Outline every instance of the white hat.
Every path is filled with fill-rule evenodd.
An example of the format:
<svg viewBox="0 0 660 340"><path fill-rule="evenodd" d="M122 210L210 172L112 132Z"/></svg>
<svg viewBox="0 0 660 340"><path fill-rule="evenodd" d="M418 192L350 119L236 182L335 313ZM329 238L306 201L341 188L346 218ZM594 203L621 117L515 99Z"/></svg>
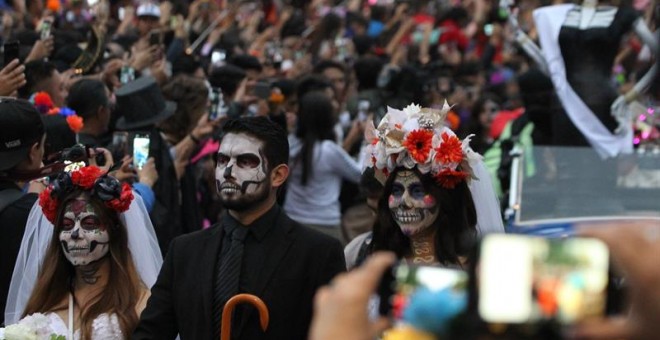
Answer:
<svg viewBox="0 0 660 340"><path fill-rule="evenodd" d="M146 2L138 6L137 11L136 13L138 17L148 16L153 17L160 18L161 15L159 6L155 4L150 2Z"/></svg>

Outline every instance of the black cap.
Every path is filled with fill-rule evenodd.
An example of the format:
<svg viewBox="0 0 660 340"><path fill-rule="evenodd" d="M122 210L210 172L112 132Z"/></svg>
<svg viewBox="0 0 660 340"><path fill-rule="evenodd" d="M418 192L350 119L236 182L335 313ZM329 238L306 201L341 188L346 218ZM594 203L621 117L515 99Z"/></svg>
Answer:
<svg viewBox="0 0 660 340"><path fill-rule="evenodd" d="M41 115L32 104L25 100L6 97L0 97L0 127L2 127L2 133L0 133L0 171L10 170L26 158L29 150L34 143L40 141L45 132L44 126Z"/></svg>

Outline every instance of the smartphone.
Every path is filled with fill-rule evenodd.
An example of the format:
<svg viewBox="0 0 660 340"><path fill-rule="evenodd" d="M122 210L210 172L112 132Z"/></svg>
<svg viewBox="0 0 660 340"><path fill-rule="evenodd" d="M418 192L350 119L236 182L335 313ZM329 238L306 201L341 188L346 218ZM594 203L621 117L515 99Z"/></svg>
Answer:
<svg viewBox="0 0 660 340"><path fill-rule="evenodd" d="M122 66L121 70L120 71L120 80L121 84L126 84L134 80L135 80L135 71L132 67L128 66Z"/></svg>
<svg viewBox="0 0 660 340"><path fill-rule="evenodd" d="M113 159L122 159L124 156L129 154L129 139L128 132L123 132L117 131L113 133L111 147L113 154Z"/></svg>
<svg viewBox="0 0 660 340"><path fill-rule="evenodd" d="M9 63L15 59L19 59L19 42L17 41L12 41L4 44L4 66L8 65Z"/></svg>
<svg viewBox="0 0 660 340"><path fill-rule="evenodd" d="M370 107L370 102L367 100L359 100L358 105L358 119L363 122L367 120Z"/></svg>
<svg viewBox="0 0 660 340"><path fill-rule="evenodd" d="M222 117L226 116L227 110L224 101L222 91L218 88L212 88L210 92L210 96L211 106L209 114L209 121L212 121Z"/></svg>
<svg viewBox="0 0 660 340"><path fill-rule="evenodd" d="M123 7L119 7L118 10L118 19L121 21L123 21L125 17L125 8Z"/></svg>
<svg viewBox="0 0 660 340"><path fill-rule="evenodd" d="M569 325L586 319L605 315L609 280L609 251L606 245L600 240L585 238L549 239L518 235L486 235L480 247L480 258L477 269L478 311L480 316L485 322L493 324L551 324Z"/></svg>
<svg viewBox="0 0 660 340"><path fill-rule="evenodd" d="M147 161L149 156L149 152L150 140L148 135L136 134L133 140L133 164L136 169L141 169Z"/></svg>
<svg viewBox="0 0 660 340"><path fill-rule="evenodd" d="M149 42L150 46L154 46L162 44L161 43L161 35L159 31L151 31L149 37Z"/></svg>
<svg viewBox="0 0 660 340"><path fill-rule="evenodd" d="M218 66L223 66L225 63L227 55L225 50L220 49L218 50L214 50L211 55L211 61L213 65Z"/></svg>
<svg viewBox="0 0 660 340"><path fill-rule="evenodd" d="M379 315L391 318L395 324L400 322L414 324L420 316L419 312L428 313L430 304L442 307L432 314L455 315L463 311L467 303L467 296L468 274L461 270L430 266L413 265L402 262L387 270L381 280L377 291L379 299ZM447 319L439 315L436 317L427 318L439 324L429 326L436 329L442 328L441 323L446 323Z"/></svg>
<svg viewBox="0 0 660 340"><path fill-rule="evenodd" d="M270 96L271 92L271 88L269 83L263 82L258 82L255 86L253 92L256 97L263 99L268 99Z"/></svg>
<svg viewBox="0 0 660 340"><path fill-rule="evenodd" d="M49 20L43 20L41 26L40 34L40 38L41 40L45 40L49 38L51 34L51 30L52 22Z"/></svg>

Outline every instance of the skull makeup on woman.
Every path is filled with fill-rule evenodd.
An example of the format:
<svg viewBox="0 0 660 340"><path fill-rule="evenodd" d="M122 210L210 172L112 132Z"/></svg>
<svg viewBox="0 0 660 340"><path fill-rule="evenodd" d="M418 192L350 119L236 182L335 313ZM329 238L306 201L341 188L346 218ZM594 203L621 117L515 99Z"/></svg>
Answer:
<svg viewBox="0 0 660 340"><path fill-rule="evenodd" d="M438 215L438 210L436 199L431 195L427 193L419 177L413 171L400 171L396 175L388 201L391 212L394 219L405 235L410 236L417 234L426 230L434 222Z"/></svg>
<svg viewBox="0 0 660 340"><path fill-rule="evenodd" d="M238 211L242 211L254 205L267 199L270 189L270 184L266 159L262 152L263 142L256 138L244 133L230 133L225 136L217 154L216 179L216 185L221 201L227 208Z"/></svg>
<svg viewBox="0 0 660 340"><path fill-rule="evenodd" d="M102 258L109 252L109 235L107 230L107 226L103 224L94 207L84 197L80 197L70 201L64 206L64 215L62 219L59 237L65 257L75 266L86 265Z"/></svg>
<svg viewBox="0 0 660 340"><path fill-rule="evenodd" d="M441 110L422 108L413 104L401 110L390 108L377 127L369 123L365 130L365 140L370 141L366 149L365 166L374 168L374 177L383 184L383 194L378 203L377 220L373 228L373 234L369 251L393 251L400 258L416 263L430 263L451 266L464 266L471 242L479 233L504 231L499 211L499 204L480 156L469 147L469 137L462 141L444 124L450 108L446 103ZM479 192L479 197L473 197L472 192ZM477 204L483 205L478 210Z"/></svg>

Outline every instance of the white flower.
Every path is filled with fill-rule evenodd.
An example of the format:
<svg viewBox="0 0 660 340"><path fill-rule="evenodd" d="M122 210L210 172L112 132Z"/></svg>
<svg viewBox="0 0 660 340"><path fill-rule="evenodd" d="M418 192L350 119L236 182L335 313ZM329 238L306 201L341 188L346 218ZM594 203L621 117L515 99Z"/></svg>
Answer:
<svg viewBox="0 0 660 340"><path fill-rule="evenodd" d="M9 340L39 340L37 332L31 329L27 326L19 323L20 324L15 324L7 326L4 330L4 339Z"/></svg>
<svg viewBox="0 0 660 340"><path fill-rule="evenodd" d="M403 111L409 118L419 114L421 111L421 106L413 103L404 108Z"/></svg>
<svg viewBox="0 0 660 340"><path fill-rule="evenodd" d="M35 313L28 316L19 321L19 324L23 325L28 327L36 332L39 338L48 337L53 332L50 326L50 322L48 318L44 315L40 313Z"/></svg>

